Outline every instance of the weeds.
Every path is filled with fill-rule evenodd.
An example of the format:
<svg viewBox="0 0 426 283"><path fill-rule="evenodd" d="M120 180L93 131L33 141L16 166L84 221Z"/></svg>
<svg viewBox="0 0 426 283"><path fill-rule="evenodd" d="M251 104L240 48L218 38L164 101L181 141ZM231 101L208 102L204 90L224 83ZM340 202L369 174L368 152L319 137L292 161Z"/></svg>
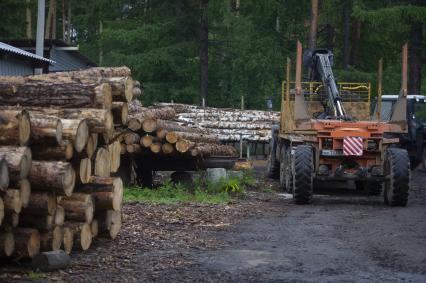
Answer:
<svg viewBox="0 0 426 283"><path fill-rule="evenodd" d="M160 204L165 204L181 202L196 202L213 204L230 202L232 198L245 194L245 188L254 184L256 180L250 171L245 171L241 177L231 177L215 183L207 182L201 173L197 178L195 178L193 186L189 187L186 187L180 184L173 184L169 181L160 187L152 189L133 187L126 188L124 191L124 201L136 201Z"/></svg>

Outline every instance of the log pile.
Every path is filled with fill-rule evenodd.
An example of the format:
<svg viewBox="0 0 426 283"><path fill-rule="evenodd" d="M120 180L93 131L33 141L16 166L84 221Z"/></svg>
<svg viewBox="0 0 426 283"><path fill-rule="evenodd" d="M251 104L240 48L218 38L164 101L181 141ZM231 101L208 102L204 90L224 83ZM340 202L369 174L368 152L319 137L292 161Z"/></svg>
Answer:
<svg viewBox="0 0 426 283"><path fill-rule="evenodd" d="M121 144L113 138L126 127L128 111L127 104L134 96L142 93L140 83L132 81L128 67L119 68L93 68L88 70L23 77L0 77L0 256L10 258L32 258L40 252L51 251L62 249L68 253L74 250L87 250L95 237L105 236L114 239L120 231L123 184L121 179L112 175L120 167Z"/></svg>
<svg viewBox="0 0 426 283"><path fill-rule="evenodd" d="M120 138L125 144L126 151L130 153L144 155L160 154L165 155L187 155L196 158L202 158L212 156L227 156L232 157L236 156L236 151L233 147L221 144L219 139L215 136L202 129L194 127L189 127L172 120L176 119L176 111L173 107L163 106L159 106L143 107L138 100L133 100L129 105L129 112L128 129L122 133Z"/></svg>
<svg viewBox="0 0 426 283"><path fill-rule="evenodd" d="M242 139L249 142L269 142L271 135L271 128L272 124L279 123L280 116L279 112L252 110L245 110L205 107L201 107L183 104L163 103L158 103L155 107L173 109L176 113L175 122L192 128L201 129L208 134L216 136L220 141L225 143L238 141Z"/></svg>

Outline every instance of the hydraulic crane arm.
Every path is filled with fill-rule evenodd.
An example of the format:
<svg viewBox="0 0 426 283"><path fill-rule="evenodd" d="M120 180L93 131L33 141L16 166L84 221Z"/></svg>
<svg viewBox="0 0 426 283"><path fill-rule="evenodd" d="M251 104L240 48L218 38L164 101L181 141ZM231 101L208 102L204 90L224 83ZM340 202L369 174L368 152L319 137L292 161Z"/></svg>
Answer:
<svg viewBox="0 0 426 283"><path fill-rule="evenodd" d="M327 98L328 111L327 115L334 117L337 119L350 120L346 113L344 108L342 102L333 73L332 69L332 65L333 55L331 51L325 50L317 50L312 54L311 61L311 80L323 81L324 86L327 94Z"/></svg>

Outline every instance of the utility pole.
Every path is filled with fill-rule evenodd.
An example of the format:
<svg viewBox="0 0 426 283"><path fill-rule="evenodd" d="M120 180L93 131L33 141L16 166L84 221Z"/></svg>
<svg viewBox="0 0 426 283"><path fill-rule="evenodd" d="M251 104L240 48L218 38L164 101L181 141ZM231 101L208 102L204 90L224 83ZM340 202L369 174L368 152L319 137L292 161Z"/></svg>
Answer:
<svg viewBox="0 0 426 283"><path fill-rule="evenodd" d="M36 45L36 53L38 56L45 57L43 56L44 46L44 33L45 13L45 0L38 0L38 7L37 24ZM36 74L42 74L43 70L40 68L38 68L34 70Z"/></svg>

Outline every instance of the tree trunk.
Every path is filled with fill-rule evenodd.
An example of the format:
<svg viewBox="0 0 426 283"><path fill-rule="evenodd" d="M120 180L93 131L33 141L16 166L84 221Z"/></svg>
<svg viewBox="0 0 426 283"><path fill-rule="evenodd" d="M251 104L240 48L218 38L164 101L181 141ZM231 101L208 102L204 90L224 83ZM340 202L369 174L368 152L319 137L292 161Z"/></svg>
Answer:
<svg viewBox="0 0 426 283"><path fill-rule="evenodd" d="M27 179L32 165L32 155L31 150L27 147L4 146L0 146L0 159L5 159L7 163L9 171L9 175L10 185L15 186L19 183L19 181L23 179Z"/></svg>
<svg viewBox="0 0 426 283"><path fill-rule="evenodd" d="M66 162L56 161L33 161L29 176L29 180L31 183L34 189L43 190L54 191L58 195L66 196L70 196L74 190L75 182L75 172L72 167L70 163Z"/></svg>
<svg viewBox="0 0 426 283"><path fill-rule="evenodd" d="M12 145L17 144L23 145L27 145L29 141L31 132L31 126L30 117L27 111L11 110L0 110L0 144Z"/></svg>
<svg viewBox="0 0 426 283"><path fill-rule="evenodd" d="M361 35L361 27L362 23L360 19L355 19L354 24L353 22L352 33L351 45L350 58L350 64L353 66L355 66L357 61L357 57L359 48L359 44Z"/></svg>
<svg viewBox="0 0 426 283"><path fill-rule="evenodd" d="M200 0L201 7L200 14L201 12L200 23L200 98L202 107L207 105L208 91L208 57L209 41L208 37L209 33L208 24L208 0Z"/></svg>
<svg viewBox="0 0 426 283"><path fill-rule="evenodd" d="M19 214L21 212L22 208L22 202L20 196L20 191L16 189L7 189L3 196L4 210L7 213L15 213Z"/></svg>
<svg viewBox="0 0 426 283"><path fill-rule="evenodd" d="M199 143L213 143L218 144L220 143L217 137L218 136L206 134L200 134L185 132L169 132L166 137L166 140L171 143L175 143L173 141L177 142L179 139L183 139Z"/></svg>
<svg viewBox="0 0 426 283"><path fill-rule="evenodd" d="M74 193L68 197L64 197L60 198L59 204L64 208L65 212L65 219L72 221L79 221L89 223L93 220L94 210L94 205L92 196L90 194L78 193Z"/></svg>
<svg viewBox="0 0 426 283"><path fill-rule="evenodd" d="M422 63L423 25L423 23L419 22L415 22L411 24L410 34L409 55L409 75L408 90L408 94L417 95L421 95Z"/></svg>
<svg viewBox="0 0 426 283"><path fill-rule="evenodd" d="M65 43L67 41L66 32L66 15L65 0L61 0L61 4L62 20L62 39Z"/></svg>
<svg viewBox="0 0 426 283"><path fill-rule="evenodd" d="M38 254L40 249L40 235L38 230L30 228L19 228L14 230L15 244L15 250L14 254L18 257L27 258L31 258Z"/></svg>
<svg viewBox="0 0 426 283"><path fill-rule="evenodd" d="M26 38L30 40L32 39L32 19L30 3L31 2L30 0L26 0Z"/></svg>
<svg viewBox="0 0 426 283"><path fill-rule="evenodd" d="M78 79L90 79L90 77L104 78L125 77L131 77L131 70L125 66L120 67L95 67L82 70L71 71L46 74L41 75L29 76L28 78L32 80L43 80L46 78L50 78L55 79L61 77L68 77Z"/></svg>
<svg viewBox="0 0 426 283"><path fill-rule="evenodd" d="M316 47L317 36L318 22L318 0L311 0L311 13L310 28L309 37L308 48L310 51L314 51Z"/></svg>
<svg viewBox="0 0 426 283"><path fill-rule="evenodd" d="M96 212L103 210L113 210L120 211L122 206L123 192L123 184L120 178L101 177L97 177L93 176L91 182L87 184L79 186L77 189L78 192L92 195L94 199Z"/></svg>
<svg viewBox="0 0 426 283"><path fill-rule="evenodd" d="M98 108L111 109L112 105L112 99L111 86L105 83L99 84L87 84L71 82L66 83L58 81L31 80L26 77L13 77L9 78L3 78L0 82L0 104L5 105L16 105L34 107L49 107L72 108Z"/></svg>
<svg viewBox="0 0 426 283"><path fill-rule="evenodd" d="M57 202L56 198L53 194L49 193L41 192L32 192L30 196L30 199L27 207L23 209L22 214L31 215L45 216L46 215L54 215L56 210Z"/></svg>
<svg viewBox="0 0 426 283"><path fill-rule="evenodd" d="M0 231L0 257L4 257L4 256L8 257L12 255L15 249L15 238L13 233L8 231Z"/></svg>
<svg viewBox="0 0 426 283"><path fill-rule="evenodd" d="M349 66L350 52L349 40L350 34L350 19L352 7L351 8L352 4L351 1L345 1L343 5L343 25L344 29L343 31L344 35L343 52L343 69L347 70Z"/></svg>

